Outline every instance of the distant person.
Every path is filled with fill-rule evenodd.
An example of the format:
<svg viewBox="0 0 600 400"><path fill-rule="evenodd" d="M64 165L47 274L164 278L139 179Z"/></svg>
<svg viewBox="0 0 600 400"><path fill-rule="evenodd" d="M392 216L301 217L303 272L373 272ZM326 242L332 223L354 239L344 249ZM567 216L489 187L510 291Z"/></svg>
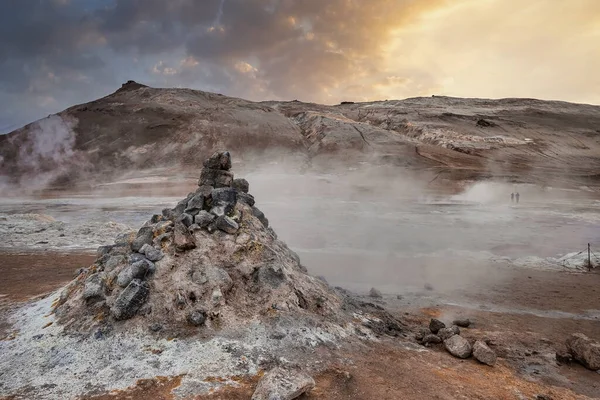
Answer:
<svg viewBox="0 0 600 400"><path fill-rule="evenodd" d="M518 192L515 194L516 201L517 205L519 203L520 195Z"/></svg>
<svg viewBox="0 0 600 400"><path fill-rule="evenodd" d="M514 203L514 199L515 195L514 193L515 192L511 193L511 203Z"/></svg>

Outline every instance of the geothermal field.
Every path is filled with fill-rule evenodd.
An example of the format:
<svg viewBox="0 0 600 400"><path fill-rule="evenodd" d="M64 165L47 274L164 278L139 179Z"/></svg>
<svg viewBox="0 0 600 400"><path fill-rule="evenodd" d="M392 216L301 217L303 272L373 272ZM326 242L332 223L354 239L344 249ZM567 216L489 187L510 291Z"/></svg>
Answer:
<svg viewBox="0 0 600 400"><path fill-rule="evenodd" d="M114 94L11 133L1 144L4 153L0 228L0 399L212 399L370 399L374 398L447 399L600 399L600 185L596 182L599 147L587 126L600 118L599 107L512 99L493 101L476 99L426 98L330 107L293 102L253 103L200 92L147 88L130 82ZM132 130L133 141L116 146L108 128L136 98L163 105L155 120L190 111L192 105L176 103L178 96L216 110L216 115L181 120L184 127L161 126L162 134L171 135L172 146ZM40 147L39 136L45 134L64 141L58 146ZM267 124L284 133L275 138L260 131ZM571 133L550 143L544 138L563 129ZM245 126L253 137L240 140ZM110 161L103 153L116 152ZM92 124L96 138L89 139Z"/></svg>

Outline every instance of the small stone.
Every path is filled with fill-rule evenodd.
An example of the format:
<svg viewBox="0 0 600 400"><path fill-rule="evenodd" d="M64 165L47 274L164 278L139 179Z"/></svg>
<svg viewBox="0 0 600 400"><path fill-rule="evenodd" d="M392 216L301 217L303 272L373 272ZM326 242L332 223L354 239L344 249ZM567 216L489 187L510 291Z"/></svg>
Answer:
<svg viewBox="0 0 600 400"><path fill-rule="evenodd" d="M254 400L292 400L309 391L315 386L314 380L306 374L300 371L290 371L279 367L270 371L261 378L251 399Z"/></svg>
<svg viewBox="0 0 600 400"><path fill-rule="evenodd" d="M232 183L233 179L233 174L229 171L206 168L203 168L198 184L200 186L211 186L215 188L221 188L230 187Z"/></svg>
<svg viewBox="0 0 600 400"><path fill-rule="evenodd" d="M442 328L438 331L437 335L443 340L445 340L453 336L453 335L457 335L460 334L460 331L458 327L459 326L453 325L450 327Z"/></svg>
<svg viewBox="0 0 600 400"><path fill-rule="evenodd" d="M487 346L483 341L477 340L473 346L473 356L480 362L487 365L492 366L496 363L497 356L494 351Z"/></svg>
<svg viewBox="0 0 600 400"><path fill-rule="evenodd" d="M225 215L221 215L223 216L218 217L214 223L216 228L220 229L220 230L229 234L233 234L236 233L239 228L239 225L231 218Z"/></svg>
<svg viewBox="0 0 600 400"><path fill-rule="evenodd" d="M555 357L558 362L562 364L570 364L573 360L572 354L567 351L563 350L556 352Z"/></svg>
<svg viewBox="0 0 600 400"><path fill-rule="evenodd" d="M435 318L431 319L429 326L430 331L435 334L437 334L439 330L446 327L444 323L437 319L433 319Z"/></svg>
<svg viewBox="0 0 600 400"><path fill-rule="evenodd" d="M442 339L438 336L433 334L428 334L423 337L422 342L424 345L431 344L435 344L442 343Z"/></svg>
<svg viewBox="0 0 600 400"><path fill-rule="evenodd" d="M135 278L118 296L111 310L113 317L118 320L122 320L132 318L146 301L149 294L149 287L147 283Z"/></svg>
<svg viewBox="0 0 600 400"><path fill-rule="evenodd" d="M265 216L263 212L258 209L258 208L253 206L252 208L252 212L253 216L259 219L259 220L265 228L268 228L269 226L269 222L267 218Z"/></svg>
<svg viewBox="0 0 600 400"><path fill-rule="evenodd" d="M149 226L145 227L142 227L138 232L136 236L131 245L132 251L137 252L142 248L144 244L152 244L153 236L153 228Z"/></svg>
<svg viewBox="0 0 600 400"><path fill-rule="evenodd" d="M444 344L446 348L453 356L464 359L470 357L472 352L472 348L469 342L464 338L459 335L455 335L444 341Z"/></svg>
<svg viewBox="0 0 600 400"><path fill-rule="evenodd" d="M247 193L242 192L238 192L237 197L238 202L240 202L246 204L251 207L255 205L255 201L254 196L251 195Z"/></svg>
<svg viewBox="0 0 600 400"><path fill-rule="evenodd" d="M189 323L195 326L200 326L204 324L206 320L206 314L204 311L200 310L194 310L188 314L187 319Z"/></svg>
<svg viewBox="0 0 600 400"><path fill-rule="evenodd" d="M97 252L97 257L99 257L99 258L109 254L112 250L114 246L110 245L104 245L106 246L102 246L98 247Z"/></svg>
<svg viewBox="0 0 600 400"><path fill-rule="evenodd" d="M184 224L187 227L191 226L194 222L194 217L191 215L186 213L182 213L177 219L176 222L180 222Z"/></svg>
<svg viewBox="0 0 600 400"><path fill-rule="evenodd" d="M146 244L145 244L140 251L140 253L144 254L147 259L154 262L157 261L161 260L164 256L164 255L161 250L156 249L150 245Z"/></svg>
<svg viewBox="0 0 600 400"><path fill-rule="evenodd" d="M122 287L127 287L133 279L144 279L150 268L152 263L150 261L143 259L145 260L138 261L130 265L124 269L120 272L117 278L117 284Z"/></svg>
<svg viewBox="0 0 600 400"><path fill-rule="evenodd" d="M458 319L453 321L453 325L455 325L459 327L467 328L471 325L471 321L468 319Z"/></svg>
<svg viewBox="0 0 600 400"><path fill-rule="evenodd" d="M423 328L422 328L415 334L415 338L417 341L421 341L423 340L425 336L429 335L430 333L429 329Z"/></svg>
<svg viewBox="0 0 600 400"><path fill-rule="evenodd" d="M369 292L369 297L376 298L382 298L382 295L380 291L374 288L371 288Z"/></svg>
<svg viewBox="0 0 600 400"><path fill-rule="evenodd" d="M177 250L182 251L190 250L196 247L196 244L193 236L189 232L186 226L183 223L179 222L175 224L174 235L174 242Z"/></svg>
<svg viewBox="0 0 600 400"><path fill-rule="evenodd" d="M163 328L163 326L159 323L154 323L149 326L149 330L153 332L158 332L162 330Z"/></svg>
<svg viewBox="0 0 600 400"><path fill-rule="evenodd" d="M240 179L234 179L232 183L232 188L244 193L248 193L249 191L249 184L247 180L242 178L238 178Z"/></svg>
<svg viewBox="0 0 600 400"><path fill-rule="evenodd" d="M97 274L93 274L86 279L83 294L83 298L86 300L100 300L104 299L104 295L105 285L103 280L100 274L96 273Z"/></svg>
<svg viewBox="0 0 600 400"><path fill-rule="evenodd" d="M201 228L207 228L214 221L216 217L212 214L204 210L203 210L199 212L199 214L195 216L195 223Z"/></svg>
<svg viewBox="0 0 600 400"><path fill-rule="evenodd" d="M594 341L583 334L579 333L572 334L567 340L566 343L567 348L572 355L574 359L587 368L594 371L600 370L600 343Z"/></svg>
<svg viewBox="0 0 600 400"><path fill-rule="evenodd" d="M206 168L221 170L226 170L226 171L230 170L232 166L231 157L230 153L227 151L223 152L216 152L212 154L209 158L204 161L203 166Z"/></svg>

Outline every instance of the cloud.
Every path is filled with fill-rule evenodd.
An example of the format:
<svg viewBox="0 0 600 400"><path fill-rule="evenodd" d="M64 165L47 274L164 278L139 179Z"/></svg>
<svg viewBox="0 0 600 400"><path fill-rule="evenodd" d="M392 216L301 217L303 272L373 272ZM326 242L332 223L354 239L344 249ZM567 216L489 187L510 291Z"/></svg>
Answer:
<svg viewBox="0 0 600 400"><path fill-rule="evenodd" d="M369 100L437 94L477 97L536 97L600 103L599 55L596 50L600 37L600 2L593 0L576 0L561 3L544 0L533 0L524 4L517 0L190 0L46 1L22 0L3 5L0 24L0 126L12 126L112 92L125 80L132 79L154 86L190 87L258 100L289 99L333 103L343 100Z"/></svg>

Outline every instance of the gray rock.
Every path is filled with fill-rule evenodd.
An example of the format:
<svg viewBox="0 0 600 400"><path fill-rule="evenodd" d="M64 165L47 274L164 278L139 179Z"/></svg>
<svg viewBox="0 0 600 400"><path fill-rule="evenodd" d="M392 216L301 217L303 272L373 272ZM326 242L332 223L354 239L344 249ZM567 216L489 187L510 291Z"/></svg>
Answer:
<svg viewBox="0 0 600 400"><path fill-rule="evenodd" d="M196 190L195 194L198 195L202 195L204 199L204 204L211 196L211 194L214 188L213 186L207 185L202 185Z"/></svg>
<svg viewBox="0 0 600 400"><path fill-rule="evenodd" d="M115 242L115 245L120 246L128 246L130 237L131 236L133 232L128 232L126 233L122 233L117 235L114 242Z"/></svg>
<svg viewBox="0 0 600 400"><path fill-rule="evenodd" d="M382 298L382 295L380 291L374 288L371 288L369 292L369 296L373 298Z"/></svg>
<svg viewBox="0 0 600 400"><path fill-rule="evenodd" d="M188 227L189 232L193 234L194 233L202 229L198 224L195 223Z"/></svg>
<svg viewBox="0 0 600 400"><path fill-rule="evenodd" d="M177 219L176 222L180 222L184 224L187 227L191 226L194 222L194 217L191 215L186 213L182 213Z"/></svg>
<svg viewBox="0 0 600 400"><path fill-rule="evenodd" d="M460 329L455 325L450 326L452 327L441 328L437 333L437 334L442 340L446 340L454 335L459 335L460 333Z"/></svg>
<svg viewBox="0 0 600 400"><path fill-rule="evenodd" d="M207 168L203 168L198 184L200 186L211 186L215 188L219 188L230 187L232 183L233 179L233 173L223 170L213 169Z"/></svg>
<svg viewBox="0 0 600 400"><path fill-rule="evenodd" d="M204 274L209 282L219 287L223 293L229 292L232 288L234 283L232 279L228 273L224 269L212 266L205 267Z"/></svg>
<svg viewBox="0 0 600 400"><path fill-rule="evenodd" d="M594 371L600 370L600 343L594 341L583 334L579 333L574 333L566 341L566 345L569 352L572 354L573 358L587 368Z"/></svg>
<svg viewBox="0 0 600 400"><path fill-rule="evenodd" d="M132 251L137 252L141 249L144 244L152 244L153 237L153 228L149 226L147 227L141 227L131 245Z"/></svg>
<svg viewBox="0 0 600 400"><path fill-rule="evenodd" d="M192 311L188 314L187 319L189 323L195 326L200 326L204 324L206 319L206 314L204 311L200 310L196 310Z"/></svg>
<svg viewBox="0 0 600 400"><path fill-rule="evenodd" d="M258 208L253 206L252 209L252 213L254 217L258 218L264 227L267 228L269 227L269 222L267 218L265 216L263 212L258 209Z"/></svg>
<svg viewBox="0 0 600 400"><path fill-rule="evenodd" d="M114 246L110 245L104 245L106 246L102 246L98 247L97 252L97 257L99 257L99 258L109 254L112 250Z"/></svg>
<svg viewBox="0 0 600 400"><path fill-rule="evenodd" d="M116 320L123 320L132 318L147 300L149 293L149 287L147 283L135 278L129 284L119 295L116 300L115 303L111 309L111 313Z"/></svg>
<svg viewBox="0 0 600 400"><path fill-rule="evenodd" d="M105 265L105 271L109 272L116 269L117 268L121 265L122 265L126 264L126 260L125 256L121 255L115 255L117 256L113 256L109 257Z"/></svg>
<svg viewBox="0 0 600 400"><path fill-rule="evenodd" d="M440 337L436 335L430 333L428 334L427 334L423 337L422 342L424 345L431 344L435 344L442 343L442 341Z"/></svg>
<svg viewBox="0 0 600 400"><path fill-rule="evenodd" d="M279 367L270 371L263 376L259 382L251 399L254 400L292 400L297 398L304 393L311 390L315 385L315 381L308 375L300 371L291 371Z"/></svg>
<svg viewBox="0 0 600 400"><path fill-rule="evenodd" d="M422 341L424 338L426 336L430 334L431 334L429 330L430 329L422 328L415 334L415 339L418 341Z"/></svg>
<svg viewBox="0 0 600 400"><path fill-rule="evenodd" d="M249 191L249 184L247 180L242 178L238 178L240 179L234 179L232 183L232 188L244 193L248 193Z"/></svg>
<svg viewBox="0 0 600 400"><path fill-rule="evenodd" d="M273 288L277 288L284 282L286 278L281 265L275 264L267 264L259 267L256 273L255 278L260 286L265 286Z"/></svg>
<svg viewBox="0 0 600 400"><path fill-rule="evenodd" d="M169 239L173 236L173 233L171 232L165 232L165 233L158 235L153 241L153 245L157 247L162 247L162 242Z"/></svg>
<svg viewBox="0 0 600 400"><path fill-rule="evenodd" d="M227 151L222 152L216 152L212 154L209 158L204 161L203 166L206 168L221 170L226 170L226 171L230 170L232 166L231 157L230 153Z"/></svg>
<svg viewBox="0 0 600 400"><path fill-rule="evenodd" d="M203 210L199 212L199 214L195 216L195 223L201 227L202 228L207 228L214 221L216 217L212 214L204 210Z"/></svg>
<svg viewBox="0 0 600 400"><path fill-rule="evenodd" d="M466 339L459 335L455 335L444 341L444 344L446 348L453 356L464 359L470 357L472 352L472 348L470 344Z"/></svg>
<svg viewBox="0 0 600 400"><path fill-rule="evenodd" d="M189 232L186 226L183 223L179 222L175 224L174 233L174 242L177 250L184 251L192 249L196 247L196 244L193 236Z"/></svg>
<svg viewBox="0 0 600 400"><path fill-rule="evenodd" d="M128 259L128 263L131 264L141 261L146 260L146 258L144 254L138 253L133 253L129 255Z"/></svg>
<svg viewBox="0 0 600 400"><path fill-rule="evenodd" d="M460 327L467 328L471 325L471 321L468 319L458 319L453 321L453 325L459 326Z"/></svg>
<svg viewBox="0 0 600 400"><path fill-rule="evenodd" d="M225 215L232 212L234 208L237 201L237 191L234 189L226 187L222 188L217 188L212 191L211 195L213 208L222 208Z"/></svg>
<svg viewBox="0 0 600 400"><path fill-rule="evenodd" d="M203 209L205 197L202 193L197 193L188 201L186 210L183 212L185 212L191 215L196 215L199 211Z"/></svg>
<svg viewBox="0 0 600 400"><path fill-rule="evenodd" d="M233 234L237 232L239 228L239 225L231 218L225 215L222 215L216 219L214 223L216 228L220 230L229 234Z"/></svg>
<svg viewBox="0 0 600 400"><path fill-rule="evenodd" d="M104 292L105 290L105 284L100 274L96 273L88 277L85 282L83 294L83 298L88 301L95 300L101 300L105 298Z"/></svg>
<svg viewBox="0 0 600 400"><path fill-rule="evenodd" d="M127 267L120 272L117 278L117 284L122 287L127 287L133 279L144 279L146 275L153 266L153 264L149 261L144 259L144 260L139 261L132 264Z"/></svg>
<svg viewBox="0 0 600 400"><path fill-rule="evenodd" d="M490 366L493 366L496 362L497 357L494 351L487 346L483 341L477 340L473 346L473 354L474 358L480 362Z"/></svg>
<svg viewBox="0 0 600 400"><path fill-rule="evenodd" d="M140 251L140 253L143 253L148 260L151 261L155 262L161 260L164 256L164 255L161 250L156 249L152 246L147 244L145 244Z"/></svg>
<svg viewBox="0 0 600 400"><path fill-rule="evenodd" d="M429 326L430 331L435 334L437 334L439 330L446 327L445 324L437 319L431 319Z"/></svg>
<svg viewBox="0 0 600 400"><path fill-rule="evenodd" d="M159 323L154 323L149 326L150 331L154 332L158 332L162 330L163 328L163 326Z"/></svg>
<svg viewBox="0 0 600 400"><path fill-rule="evenodd" d="M238 192L237 197L238 202L240 202L246 204L251 207L255 205L255 201L254 196L251 195L247 193L242 192Z"/></svg>

